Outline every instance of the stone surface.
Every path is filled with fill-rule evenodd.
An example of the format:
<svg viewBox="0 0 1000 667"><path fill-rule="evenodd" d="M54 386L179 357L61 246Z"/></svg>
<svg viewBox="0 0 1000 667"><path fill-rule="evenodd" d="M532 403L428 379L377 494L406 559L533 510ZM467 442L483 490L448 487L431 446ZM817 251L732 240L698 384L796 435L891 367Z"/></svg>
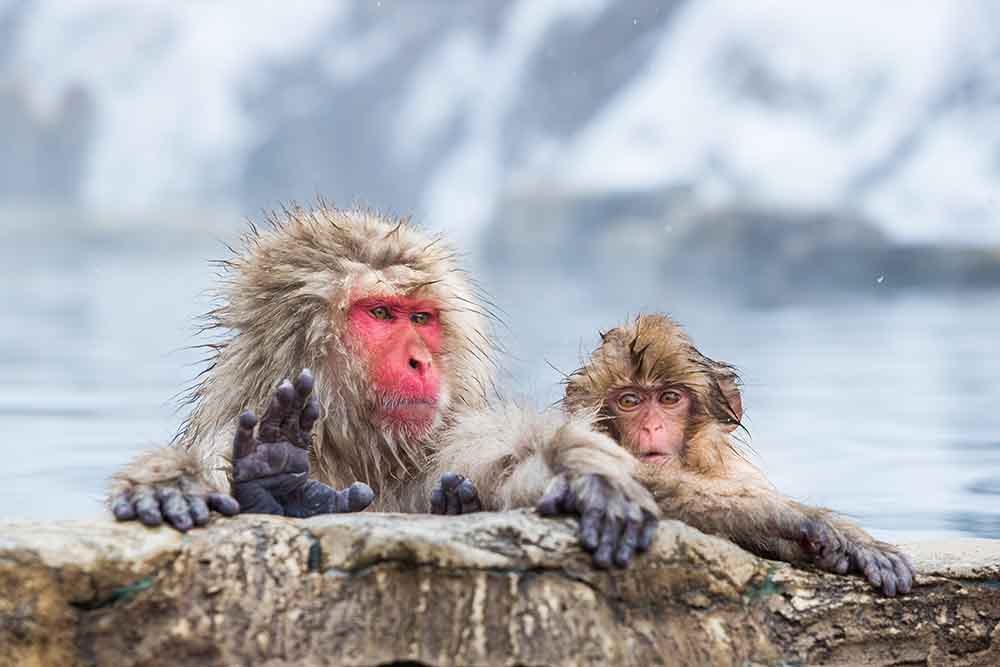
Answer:
<svg viewBox="0 0 1000 667"><path fill-rule="evenodd" d="M909 546L921 573L912 595L892 600L881 598L858 579L823 574L753 557L733 545L674 522L664 522L652 552L627 571L597 571L576 545L573 521L543 520L528 512L446 517L365 514L296 520L257 515L221 521L186 535L105 521L0 524L0 665L579 665L590 664L793 665L800 664L881 665L1000 665L1000 543L984 539Z"/></svg>

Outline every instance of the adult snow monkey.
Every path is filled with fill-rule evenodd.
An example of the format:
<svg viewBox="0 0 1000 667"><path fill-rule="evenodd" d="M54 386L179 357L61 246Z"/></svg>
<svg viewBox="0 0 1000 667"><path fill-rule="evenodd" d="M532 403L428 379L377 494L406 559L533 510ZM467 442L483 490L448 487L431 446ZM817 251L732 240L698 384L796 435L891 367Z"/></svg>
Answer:
<svg viewBox="0 0 1000 667"><path fill-rule="evenodd" d="M681 520L707 533L725 537L756 554L785 561L811 563L826 571L842 574L861 573L887 596L910 592L915 570L907 556L891 545L875 540L858 526L826 509L803 505L779 494L763 473L742 455L730 434L740 425L743 411L738 378L733 368L702 355L679 325L665 315L647 314L601 335L601 343L580 368L566 379L564 407L571 414L598 414L599 426L642 462L640 477L653 493L664 517Z"/></svg>
<svg viewBox="0 0 1000 667"><path fill-rule="evenodd" d="M182 531L207 523L211 509L229 516L243 511L300 517L373 508L380 511L428 512L432 493L451 512L559 504L560 512L580 517L580 539L600 566L625 565L653 539L658 511L650 493L633 477L639 463L586 419L568 417L558 410L539 413L486 397L493 388L493 352L488 303L459 265L447 242L408 223L369 210L329 208L321 202L313 211L296 207L268 217L269 228L247 232L242 251L223 263L221 304L207 315L208 327L222 336L210 345L212 361L191 394L193 409L175 444L145 452L113 477L109 504L116 518L157 525L164 521ZM249 408L268 405L260 422ZM435 455L444 446L449 456Z"/></svg>

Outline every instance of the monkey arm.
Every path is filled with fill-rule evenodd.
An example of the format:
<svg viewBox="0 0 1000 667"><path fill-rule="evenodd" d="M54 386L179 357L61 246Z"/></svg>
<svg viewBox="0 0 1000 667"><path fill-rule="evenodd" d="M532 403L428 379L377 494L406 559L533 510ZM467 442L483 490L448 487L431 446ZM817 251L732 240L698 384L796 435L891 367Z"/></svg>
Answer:
<svg viewBox="0 0 1000 667"><path fill-rule="evenodd" d="M581 537L584 547L595 553L595 562L600 566L627 564L634 552L644 550L652 540L658 511L650 493L635 479L638 462L608 437L592 430L589 420L555 411L541 413L509 404L461 413L434 456L427 479L426 497L432 497L435 483L445 474L454 473L468 479L477 491L483 509L492 510L537 506L543 514L574 514L581 519Z"/></svg>
<svg viewBox="0 0 1000 667"><path fill-rule="evenodd" d="M664 516L682 521L704 532L726 538L760 556L796 563L811 563L823 570L839 574L854 573L863 574L871 584L890 597L910 590L915 571L908 558L893 546L877 541L855 524L829 510L802 504L781 495L764 480L713 478L682 470L645 470L641 476L652 491Z"/></svg>
<svg viewBox="0 0 1000 667"><path fill-rule="evenodd" d="M320 412L312 393L314 381L311 371L303 370L293 383L286 380L277 387L259 426L253 412L248 410L239 416L235 436L228 439L232 454L232 481L230 485L219 439L209 440L204 447L164 447L146 452L113 478L110 506L117 520L138 519L146 525L155 526L165 521L182 532L208 522L210 509L230 516L242 512L304 517L320 514L361 511L373 501L374 494L370 487L358 482L341 491L309 477L312 429ZM231 487L232 496L222 491Z"/></svg>

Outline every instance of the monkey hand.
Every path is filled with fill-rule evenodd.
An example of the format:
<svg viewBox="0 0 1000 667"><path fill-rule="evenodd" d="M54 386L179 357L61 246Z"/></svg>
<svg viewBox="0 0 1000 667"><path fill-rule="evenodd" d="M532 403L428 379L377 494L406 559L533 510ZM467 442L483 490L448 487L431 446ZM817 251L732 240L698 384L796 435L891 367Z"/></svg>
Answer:
<svg viewBox="0 0 1000 667"><path fill-rule="evenodd" d="M909 593L911 589L916 570L909 558L895 547L875 540L859 529L842 529L830 522L813 519L806 524L800 542L804 550L814 558L814 564L822 570L838 574L856 573L863 574L872 585L888 597Z"/></svg>
<svg viewBox="0 0 1000 667"><path fill-rule="evenodd" d="M237 514L241 508L235 499L226 494L210 490L192 475L182 474L171 481L145 484L130 483L113 495L110 505L115 518L120 521L138 520L147 526L157 526L165 522L183 532L208 522L211 510L230 516Z"/></svg>
<svg viewBox="0 0 1000 667"><path fill-rule="evenodd" d="M293 384L286 379L277 387L256 433L257 417L249 410L240 415L234 443L233 470L233 494L239 503L242 512L304 517L328 513L356 512L364 509L374 500L374 493L368 485L357 481L346 489L339 491L321 482L309 478L309 457L312 444L312 429L320 414L318 402L312 394L315 379L308 369L302 371Z"/></svg>
<svg viewBox="0 0 1000 667"><path fill-rule="evenodd" d="M482 504L477 490L472 480L453 472L445 472L433 488L431 495L431 513L441 515L454 515L474 513L482 510Z"/></svg>
<svg viewBox="0 0 1000 667"><path fill-rule="evenodd" d="M571 514L580 517L580 539L583 547L593 554L594 565L603 569L615 565L619 567L627 566L636 552L643 552L649 548L655 535L658 522L657 517L627 496L625 492L603 475L597 474L560 474L553 479L537 508L541 515L550 516Z"/></svg>

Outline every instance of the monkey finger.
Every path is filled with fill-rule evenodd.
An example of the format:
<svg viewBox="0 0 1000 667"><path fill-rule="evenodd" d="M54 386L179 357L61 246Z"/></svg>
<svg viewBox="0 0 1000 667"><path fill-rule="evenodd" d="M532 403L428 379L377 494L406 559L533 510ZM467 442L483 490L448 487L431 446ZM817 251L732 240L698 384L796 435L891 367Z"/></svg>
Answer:
<svg viewBox="0 0 1000 667"><path fill-rule="evenodd" d="M873 555L879 575L880 585L882 593L888 597L894 597L896 593L896 579L892 564L885 555L875 550ZM875 582L871 582L877 586Z"/></svg>
<svg viewBox="0 0 1000 667"><path fill-rule="evenodd" d="M897 593L897 580L893 571L883 571L882 590L883 594L887 597L896 597Z"/></svg>
<svg viewBox="0 0 1000 667"><path fill-rule="evenodd" d="M447 510L447 500L441 483L439 480L434 486L431 493L431 514L444 515Z"/></svg>
<svg viewBox="0 0 1000 667"><path fill-rule="evenodd" d="M867 548L856 548L852 550L853 571L864 573L866 577L868 572L872 567L876 566L871 553Z"/></svg>
<svg viewBox="0 0 1000 667"><path fill-rule="evenodd" d="M314 381L311 371L307 369L303 369L293 383L294 392L287 416L282 425L283 434L288 441L298 446L303 446L301 430L301 424L302 416L313 389Z"/></svg>
<svg viewBox="0 0 1000 667"><path fill-rule="evenodd" d="M447 492L453 492L465 478L461 475L450 471L442 474L440 479L441 487Z"/></svg>
<svg viewBox="0 0 1000 667"><path fill-rule="evenodd" d="M619 567L624 567L628 565L632 558L637 548L642 527L642 521L641 516L627 518L619 547L615 555L615 564Z"/></svg>
<svg viewBox="0 0 1000 667"><path fill-rule="evenodd" d="M848 556L844 553L838 560L834 568L834 573L843 575L847 573L849 569L850 564L850 560Z"/></svg>
<svg viewBox="0 0 1000 667"><path fill-rule="evenodd" d="M160 510L165 519L173 526L182 532L189 530L193 525L190 508L183 496L177 488L171 487L164 487L157 490L157 497L160 503Z"/></svg>
<svg viewBox="0 0 1000 667"><path fill-rule="evenodd" d="M584 512L580 520L580 539L583 546L588 552L594 552L598 548L600 540L600 530L604 514L602 510L598 508L590 508Z"/></svg>
<svg viewBox="0 0 1000 667"><path fill-rule="evenodd" d="M296 378L294 383L295 395L294 407L300 412L305 405L307 400L312 393L314 386L314 377L310 369L304 368Z"/></svg>
<svg viewBox="0 0 1000 667"><path fill-rule="evenodd" d="M367 508L374 500L375 494L372 488L366 484L361 482L354 482L346 491L348 503L347 504L347 512L358 512Z"/></svg>
<svg viewBox="0 0 1000 667"><path fill-rule="evenodd" d="M877 588L881 588L883 578L878 564L874 558L871 558L868 562L863 571L864 576L873 587Z"/></svg>
<svg viewBox="0 0 1000 667"><path fill-rule="evenodd" d="M913 572L912 567L903 555L890 552L887 556L894 566L894 572L896 576L898 593L902 594L906 594L911 591L913 580Z"/></svg>
<svg viewBox="0 0 1000 667"><path fill-rule="evenodd" d="M295 391L291 382L285 378L278 386L272 396L267 409L260 423L259 438L261 442L276 442L281 438L282 428L290 413Z"/></svg>
<svg viewBox="0 0 1000 667"><path fill-rule="evenodd" d="M836 572L839 564L841 560L845 555L840 543L829 530L822 541L815 559L815 564L821 569L828 572Z"/></svg>
<svg viewBox="0 0 1000 667"><path fill-rule="evenodd" d="M458 487L456 492L460 502L460 510L462 514L467 514L481 511L482 508L478 492L471 480L465 479Z"/></svg>
<svg viewBox="0 0 1000 667"><path fill-rule="evenodd" d="M446 504L447 505L446 514L451 515L457 515L461 514L461 503L457 494L452 490L445 488Z"/></svg>
<svg viewBox="0 0 1000 667"><path fill-rule="evenodd" d="M133 499L136 512L140 520L144 525L151 526L157 526L161 524L163 520L158 501L152 488L147 486L138 486L133 493Z"/></svg>
<svg viewBox="0 0 1000 667"><path fill-rule="evenodd" d="M309 399L300 416L300 431L302 439L302 443L307 450L311 447L312 439L312 431L314 426L320 415L319 400L314 394Z"/></svg>
<svg viewBox="0 0 1000 667"><path fill-rule="evenodd" d="M213 510L226 516L233 516L239 514L241 510L240 505L233 496L219 492L211 492L206 497L206 504Z"/></svg>
<svg viewBox="0 0 1000 667"><path fill-rule="evenodd" d="M653 543L657 532L659 519L650 512L643 510L643 522L637 546L638 551L643 552L647 551Z"/></svg>
<svg viewBox="0 0 1000 667"><path fill-rule="evenodd" d="M257 422L256 416L252 410L247 410L239 415L236 433L234 439L234 460L243 458L249 455L255 447L254 436L253 432Z"/></svg>
<svg viewBox="0 0 1000 667"><path fill-rule="evenodd" d="M622 521L616 517L609 515L605 515L601 529L601 535L598 548L594 555L593 559L596 566L602 569L608 569L612 564L612 560L617 548L622 535Z"/></svg>
<svg viewBox="0 0 1000 667"><path fill-rule="evenodd" d="M564 475L559 475L551 481L543 497L539 502L537 506L537 511L544 516L556 516L565 513L563 505L569 491L569 483L567 479Z"/></svg>
<svg viewBox="0 0 1000 667"><path fill-rule="evenodd" d="M832 545L832 536L826 526L818 521L812 520L806 520L801 527L801 532L798 541L805 551L818 559L826 555L828 556Z"/></svg>
<svg viewBox="0 0 1000 667"><path fill-rule="evenodd" d="M190 515L195 525L200 526L208 523L210 515L210 511L204 498L199 495L186 494L184 497L188 504L190 511Z"/></svg>
<svg viewBox="0 0 1000 667"><path fill-rule="evenodd" d="M115 496L111 504L111 510L118 521L126 521L135 519L137 515L136 510L131 498L131 494L129 490L125 490Z"/></svg>

